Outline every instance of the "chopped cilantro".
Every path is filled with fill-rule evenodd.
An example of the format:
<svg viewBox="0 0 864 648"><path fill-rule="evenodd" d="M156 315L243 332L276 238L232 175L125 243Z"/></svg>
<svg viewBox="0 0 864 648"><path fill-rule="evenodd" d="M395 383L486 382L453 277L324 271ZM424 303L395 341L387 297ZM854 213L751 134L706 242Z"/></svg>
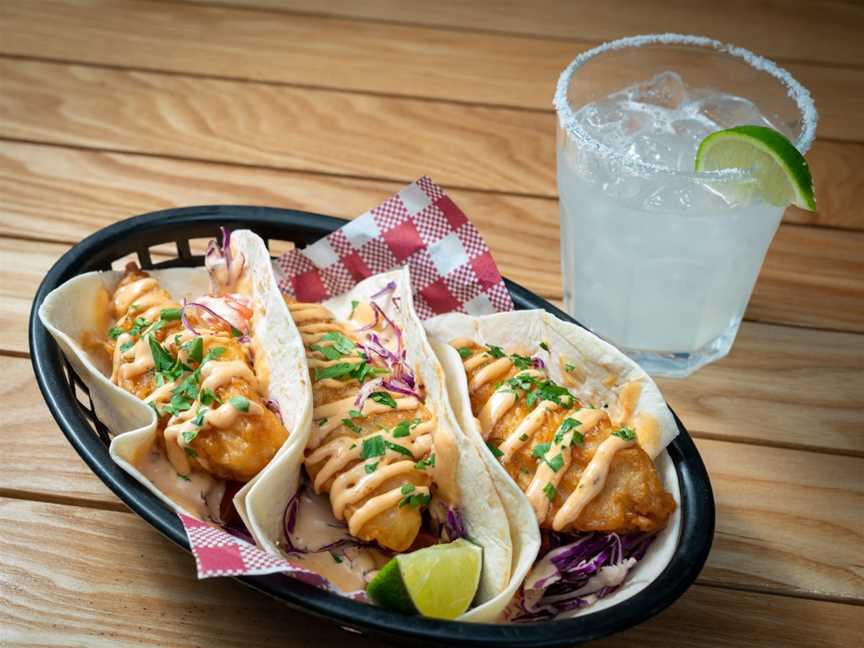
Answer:
<svg viewBox="0 0 864 648"><path fill-rule="evenodd" d="M404 496L399 503L399 507L409 506L415 508L422 505L426 505L430 502L431 498L428 494L422 495L413 494L416 489L415 485L411 483L406 483L401 488L401 492Z"/></svg>
<svg viewBox="0 0 864 648"><path fill-rule="evenodd" d="M343 560L340 556L333 551L329 552L333 560L338 564L342 564Z"/></svg>
<svg viewBox="0 0 864 648"><path fill-rule="evenodd" d="M353 418L358 418L363 419L367 417L358 410L353 409L348 412L350 417Z"/></svg>
<svg viewBox="0 0 864 648"><path fill-rule="evenodd" d="M540 348L548 352L550 352L549 348L546 342L544 341L539 344Z"/></svg>
<svg viewBox="0 0 864 648"><path fill-rule="evenodd" d="M407 483L402 485L401 490L402 495L406 495L412 492L416 489L415 485L412 483Z"/></svg>
<svg viewBox="0 0 864 648"><path fill-rule="evenodd" d="M134 320L133 325L128 331L130 335L135 336L140 336L141 334L150 324L147 320L142 317L139 317Z"/></svg>
<svg viewBox="0 0 864 648"><path fill-rule="evenodd" d="M521 436L520 434L519 440L523 442L527 441L529 438L528 434L524 433Z"/></svg>
<svg viewBox="0 0 864 648"><path fill-rule="evenodd" d="M207 353L204 357L202 361L202 365L211 360L217 359L223 355L226 351L226 347L212 347Z"/></svg>
<svg viewBox="0 0 864 648"><path fill-rule="evenodd" d="M188 361L201 364L203 356L203 337L195 337L194 339L183 344L180 349L186 353L187 359Z"/></svg>
<svg viewBox="0 0 864 648"><path fill-rule="evenodd" d="M466 359L472 356L473 355L473 351L469 348L468 347L464 347L457 350L459 354L462 359Z"/></svg>
<svg viewBox="0 0 864 648"><path fill-rule="evenodd" d="M333 345L323 346L317 343L310 345L310 350L319 352L328 360L336 360L344 355Z"/></svg>
<svg viewBox="0 0 864 648"><path fill-rule="evenodd" d="M563 467L564 461L562 454L559 454L549 460L544 460L547 465L554 471L552 472L557 472Z"/></svg>
<svg viewBox="0 0 864 648"><path fill-rule="evenodd" d="M169 373L176 362L169 352L163 348L155 338L152 335L147 338L152 354L155 366L155 371L158 373Z"/></svg>
<svg viewBox="0 0 864 648"><path fill-rule="evenodd" d="M186 475L185 475L178 473L177 472L177 476L185 481L190 482L191 482L191 478Z"/></svg>
<svg viewBox="0 0 864 648"><path fill-rule="evenodd" d="M554 437L554 443L560 443L564 437L571 429L581 426L581 421L573 418L565 418L559 428Z"/></svg>
<svg viewBox="0 0 864 648"><path fill-rule="evenodd" d="M376 463L368 463L364 465L364 469L366 473L366 474L370 474L374 473L377 469L379 462L374 462Z"/></svg>
<svg viewBox="0 0 864 648"><path fill-rule="evenodd" d="M321 418L316 421L318 426L321 427L325 425L327 423L328 419L328 418L324 417L326 418Z"/></svg>
<svg viewBox="0 0 864 648"><path fill-rule="evenodd" d="M198 430L184 430L181 434L181 436L183 443L188 445L196 438L198 434Z"/></svg>
<svg viewBox="0 0 864 648"><path fill-rule="evenodd" d="M557 492L555 487L552 483L548 483L543 487L543 491L548 501L552 502L554 499Z"/></svg>
<svg viewBox="0 0 864 648"><path fill-rule="evenodd" d="M200 427L203 425L206 414L210 409L206 407L198 407L200 408L196 411L196 415L192 422L196 426Z"/></svg>
<svg viewBox="0 0 864 648"><path fill-rule="evenodd" d="M246 397L237 395L239 396L232 396L228 401L235 409L241 412L248 412L250 408L250 401Z"/></svg>
<svg viewBox="0 0 864 648"><path fill-rule="evenodd" d="M486 444L490 451L496 459L502 457L504 454L499 448L490 442L487 441Z"/></svg>
<svg viewBox="0 0 864 648"><path fill-rule="evenodd" d="M565 365L565 369L566 371L571 373L576 371L576 366L570 363L566 363Z"/></svg>
<svg viewBox="0 0 864 648"><path fill-rule="evenodd" d="M486 353L494 358L498 359L502 358L506 355L503 350L499 346L491 345L487 345L486 349Z"/></svg>
<svg viewBox="0 0 864 648"><path fill-rule="evenodd" d="M532 365L532 359L528 356L524 356L517 354L512 354L510 358L516 368L520 370L524 370L529 369Z"/></svg>
<svg viewBox="0 0 864 648"><path fill-rule="evenodd" d="M330 378L339 378L350 375L355 368L355 364L345 362L341 362L336 364L324 367L314 367L314 380L318 381Z"/></svg>
<svg viewBox="0 0 864 648"><path fill-rule="evenodd" d="M197 458L197 453L193 448L189 447L184 447L185 454L190 458Z"/></svg>
<svg viewBox="0 0 864 648"><path fill-rule="evenodd" d="M535 446L532 451L532 457L542 459L551 447L551 443L542 443Z"/></svg>
<svg viewBox="0 0 864 648"><path fill-rule="evenodd" d="M199 400L202 405L210 405L214 403L221 404L224 402L209 388L206 388L201 390L199 394Z"/></svg>
<svg viewBox="0 0 864 648"><path fill-rule="evenodd" d="M637 436L635 430L631 428L627 427L622 427L622 428L612 433L613 436L616 436L626 441L631 442L636 440Z"/></svg>
<svg viewBox="0 0 864 648"><path fill-rule="evenodd" d="M124 330L120 328L115 326L115 327L110 328L107 335L112 339L117 339L120 335L124 333Z"/></svg>
<svg viewBox="0 0 864 648"><path fill-rule="evenodd" d="M338 350L343 355L347 355L356 351L357 347L353 341L338 331L331 331L324 334L321 339L332 343L332 347Z"/></svg>
<svg viewBox="0 0 864 648"><path fill-rule="evenodd" d="M369 397L373 401L391 408L395 409L397 405L395 401L389 393L381 391L377 392L373 392Z"/></svg>
<svg viewBox="0 0 864 648"><path fill-rule="evenodd" d="M392 442L388 440L384 440L384 444L386 448L394 451L400 454L413 458L413 453L407 448L398 444Z"/></svg>
<svg viewBox="0 0 864 648"><path fill-rule="evenodd" d="M362 446L361 455L362 459L366 459L385 455L386 449L383 436L377 435L375 436L362 439Z"/></svg>
<svg viewBox="0 0 864 648"><path fill-rule="evenodd" d="M177 308L172 308L170 309L162 309L160 312L160 320L168 321L179 320L181 316L181 309Z"/></svg>
<svg viewBox="0 0 864 648"><path fill-rule="evenodd" d="M347 428L358 434L362 433L362 429L358 426L349 418L341 418L341 423Z"/></svg>
<svg viewBox="0 0 864 648"><path fill-rule="evenodd" d="M415 463L415 469L420 470L424 470L428 467L435 467L435 455L430 453L430 456Z"/></svg>
<svg viewBox="0 0 864 648"><path fill-rule="evenodd" d="M404 437L410 435L410 430L419 425L422 421L418 418L410 420L404 420L399 423L393 428L392 433L393 437L396 438Z"/></svg>
<svg viewBox="0 0 864 648"><path fill-rule="evenodd" d="M130 350L134 347L136 343L134 341L130 341L120 345L120 351L124 354Z"/></svg>
<svg viewBox="0 0 864 648"><path fill-rule="evenodd" d="M355 311L360 302L356 300L352 300L351 303L351 310L349 314L349 319L353 318Z"/></svg>

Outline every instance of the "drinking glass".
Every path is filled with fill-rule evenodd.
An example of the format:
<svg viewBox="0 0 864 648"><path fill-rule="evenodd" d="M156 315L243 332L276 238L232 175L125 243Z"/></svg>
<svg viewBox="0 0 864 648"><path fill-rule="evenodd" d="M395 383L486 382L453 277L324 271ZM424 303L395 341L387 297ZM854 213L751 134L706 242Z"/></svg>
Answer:
<svg viewBox="0 0 864 648"><path fill-rule="evenodd" d="M729 353L769 245L782 218L783 209L761 201L750 170L693 171L698 143L710 132L742 124L768 125L785 134L803 155L814 138L817 116L810 94L783 69L752 52L702 37L669 34L630 37L611 42L579 55L561 74L554 99L558 117L557 174L561 215L561 252L565 307L570 314L601 337L616 345L654 375L682 377Z"/></svg>

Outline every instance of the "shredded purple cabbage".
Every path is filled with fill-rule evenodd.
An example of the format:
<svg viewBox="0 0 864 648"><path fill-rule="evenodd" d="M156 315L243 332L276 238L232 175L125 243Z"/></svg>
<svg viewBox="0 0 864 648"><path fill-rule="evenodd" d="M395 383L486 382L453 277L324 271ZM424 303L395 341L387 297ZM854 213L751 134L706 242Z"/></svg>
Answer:
<svg viewBox="0 0 864 648"><path fill-rule="evenodd" d="M392 293L396 288L396 281L391 281L380 290L371 296L371 299L376 299L388 293Z"/></svg>
<svg viewBox="0 0 864 648"><path fill-rule="evenodd" d="M466 536L463 518L461 510L453 507L448 507L444 528L448 541L452 541Z"/></svg>
<svg viewBox="0 0 864 648"><path fill-rule="evenodd" d="M229 331L233 331L237 328L233 324L209 307L199 302L187 301L184 299L180 311L182 325L196 335L201 335L191 324L186 314L187 309L192 308L199 308L227 326ZM242 343L248 342L248 338L247 334L241 331L242 335L237 340Z"/></svg>
<svg viewBox="0 0 864 648"><path fill-rule="evenodd" d="M633 534L595 533L565 534L547 533L546 540L553 548L537 562L525 580L521 594L516 602L512 620L516 622L530 622L555 618L562 613L587 606L615 591L624 581L629 572L638 561L642 559L656 534Z"/></svg>
<svg viewBox="0 0 864 648"><path fill-rule="evenodd" d="M536 369L546 370L546 367L545 363L540 357L536 356L532 358L532 366Z"/></svg>

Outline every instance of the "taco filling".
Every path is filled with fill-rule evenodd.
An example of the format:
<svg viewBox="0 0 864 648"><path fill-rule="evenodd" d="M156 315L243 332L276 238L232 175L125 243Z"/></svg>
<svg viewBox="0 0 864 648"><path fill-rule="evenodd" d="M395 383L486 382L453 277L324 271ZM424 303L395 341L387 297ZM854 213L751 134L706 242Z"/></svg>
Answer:
<svg viewBox="0 0 864 648"><path fill-rule="evenodd" d="M215 522L223 522L222 501L226 483L236 482L228 491L256 476L271 460L289 435L267 395L267 372L259 357L256 363L255 343L250 335L253 310L243 291L213 294L180 304L150 275L131 263L111 296L110 311L116 322L106 336L105 347L112 359L111 381L150 405L158 417L155 439L140 451L134 465L168 496L192 513Z"/></svg>
<svg viewBox="0 0 864 648"><path fill-rule="evenodd" d="M471 409L479 431L490 450L527 497L540 528L543 541L540 559L526 580L515 617L531 621L589 604L613 590L622 582L629 568L643 555L655 533L665 527L677 504L664 488L653 461L637 441L657 437L657 423L649 414L632 415L641 388L637 381L623 386L617 403L591 403L579 401L566 386L553 381L542 357L510 353L495 345L483 346L468 338L449 341L459 354L467 381ZM564 382L577 383L579 370L564 358L553 359L547 350L546 360L560 363Z"/></svg>
<svg viewBox="0 0 864 648"><path fill-rule="evenodd" d="M346 524L351 536L395 552L405 552L417 543L423 524L423 514L431 502L436 462L434 443L436 415L427 402L424 387L407 364L402 331L385 313L379 304L373 301L355 303L348 321L337 321L327 307L312 303L290 303L289 309L299 329L306 347L313 392L313 424L304 462L310 483L316 493L325 493L329 496L333 517Z"/></svg>

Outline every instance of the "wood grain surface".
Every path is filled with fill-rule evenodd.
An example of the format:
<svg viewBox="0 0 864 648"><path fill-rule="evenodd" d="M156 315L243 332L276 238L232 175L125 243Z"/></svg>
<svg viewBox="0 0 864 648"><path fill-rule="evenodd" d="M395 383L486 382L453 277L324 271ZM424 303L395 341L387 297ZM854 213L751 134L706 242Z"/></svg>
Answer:
<svg viewBox="0 0 864 648"><path fill-rule="evenodd" d="M477 224L505 274L556 302L561 298L552 88L561 68L578 53L610 38L654 31L704 33L775 58L811 90L820 112L818 138L807 157L815 179L818 213L788 208L766 260L731 355L684 380L659 380L665 396L690 429L710 473L717 506L717 530L711 555L696 584L672 607L638 627L592 646L849 647L863 632L864 576L860 548L864 542L864 169L864 4L829 0L642 1L490 0L370 0L366 2L291 0L8 0L0 4L0 368L0 404L5 420L0 439L0 645L343 646L380 645L284 607L225 578L196 582L191 560L136 517L93 475L63 437L41 400L29 363L26 326L33 294L48 268L71 244L122 217L175 206L210 204L268 204L353 218L422 174L434 177Z"/></svg>
<svg viewBox="0 0 864 648"><path fill-rule="evenodd" d="M253 637L256 645L375 646L381 643L345 632L334 625L290 610L225 578L201 582L194 580L192 558L175 548L138 518L123 513L0 498L0 522L11 531L0 535L0 591L8 604L0 607L0 640L16 645L45 645L47 626L64 644L96 646L137 645L205 646L248 646ZM701 648L709 636L712 646L799 647L853 645L859 607L844 604L751 594L696 585L666 613L635 629L591 645L606 648L632 646L634 642L650 647L684 646ZM803 636L788 619L796 618L810 630Z"/></svg>

